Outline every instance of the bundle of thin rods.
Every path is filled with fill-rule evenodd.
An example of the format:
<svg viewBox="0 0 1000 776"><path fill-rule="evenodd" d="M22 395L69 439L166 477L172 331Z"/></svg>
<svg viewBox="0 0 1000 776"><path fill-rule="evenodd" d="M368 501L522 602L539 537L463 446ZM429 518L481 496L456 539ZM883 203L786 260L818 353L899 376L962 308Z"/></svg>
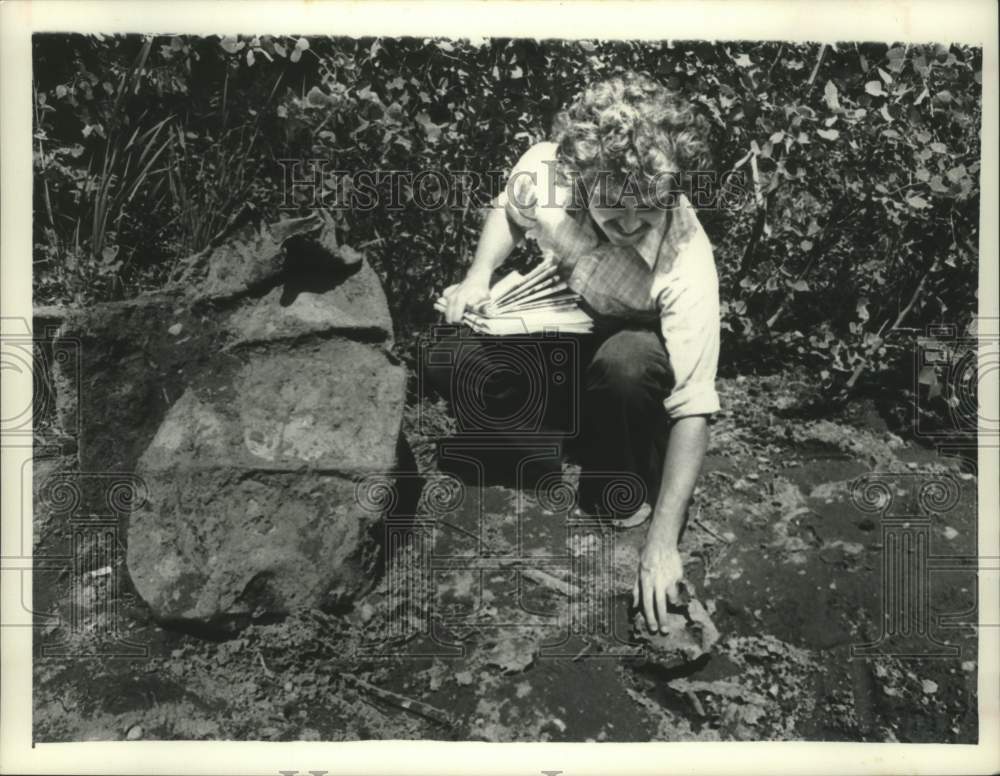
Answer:
<svg viewBox="0 0 1000 776"><path fill-rule="evenodd" d="M592 319L579 306L580 297L556 274L556 265L543 262L524 275L515 271L498 281L490 290L489 298L477 306L465 312L462 320L477 332L497 334L528 333L550 329L575 333L586 333L592 330ZM435 303L435 309L445 313L448 302L442 297Z"/></svg>

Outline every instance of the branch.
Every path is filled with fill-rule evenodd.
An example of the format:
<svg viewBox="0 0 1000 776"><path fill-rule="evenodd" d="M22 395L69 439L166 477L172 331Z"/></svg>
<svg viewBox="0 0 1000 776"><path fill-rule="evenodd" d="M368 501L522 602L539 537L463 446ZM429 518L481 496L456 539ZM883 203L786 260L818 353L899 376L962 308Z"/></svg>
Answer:
<svg viewBox="0 0 1000 776"><path fill-rule="evenodd" d="M452 727L454 723L450 716L445 712L433 706L378 687L350 673L343 673L340 677L357 689L369 694L389 704L420 716L447 727Z"/></svg>
<svg viewBox="0 0 1000 776"><path fill-rule="evenodd" d="M820 48L816 62L807 82L807 86L811 87L815 81L819 68L821 64L827 47L826 44L822 44Z"/></svg>
<svg viewBox="0 0 1000 776"><path fill-rule="evenodd" d="M773 193L772 191L757 208L757 212L750 236L740 263L736 279L737 286L746 277L752 268L752 259L755 253L765 226L767 212Z"/></svg>
<svg viewBox="0 0 1000 776"><path fill-rule="evenodd" d="M795 282L801 280L811 268L817 259L827 251L834 241L832 235L834 223L833 214L827 224L821 237L813 247L805 264L796 277ZM785 294L777 309L766 322L767 329L772 329L794 296L793 290L786 290Z"/></svg>
<svg viewBox="0 0 1000 776"><path fill-rule="evenodd" d="M862 360L855 369L845 386L846 391L852 390L867 366L870 359L891 333L898 329L909 314L920 296L929 277L938 267L939 261L935 258L921 278L908 302L900 312L891 326L884 336L879 334L868 349Z"/></svg>
<svg viewBox="0 0 1000 776"><path fill-rule="evenodd" d="M846 221L851 214L856 212L857 208L849 208L850 199L846 194L836 202L830 212L830 216L820 236L814 245L805 264L796 277L795 281L801 280L811 268L817 259L823 255L835 242L834 235L836 228ZM793 292L789 290L785 294L778 308L766 322L767 328L772 328L780 317L793 297ZM841 211L846 207L847 211L841 216Z"/></svg>
<svg viewBox="0 0 1000 776"><path fill-rule="evenodd" d="M767 79L770 84L772 71L778 62L784 49L784 43L780 44L776 55L772 63L768 69L767 74Z"/></svg>

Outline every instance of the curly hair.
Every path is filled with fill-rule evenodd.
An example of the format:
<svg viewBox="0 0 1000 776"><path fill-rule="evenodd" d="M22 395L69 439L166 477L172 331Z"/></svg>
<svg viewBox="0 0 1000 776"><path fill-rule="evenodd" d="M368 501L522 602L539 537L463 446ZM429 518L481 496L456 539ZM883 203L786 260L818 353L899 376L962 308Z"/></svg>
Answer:
<svg viewBox="0 0 1000 776"><path fill-rule="evenodd" d="M695 111L687 99L645 75L629 72L591 85L575 98L569 106L556 116L552 140L558 144L556 170L560 181L573 187L575 204L582 207L600 179L617 186L634 182L647 187L657 198L669 196L669 189L679 180L685 183L690 172L707 169L710 162L707 120Z"/></svg>

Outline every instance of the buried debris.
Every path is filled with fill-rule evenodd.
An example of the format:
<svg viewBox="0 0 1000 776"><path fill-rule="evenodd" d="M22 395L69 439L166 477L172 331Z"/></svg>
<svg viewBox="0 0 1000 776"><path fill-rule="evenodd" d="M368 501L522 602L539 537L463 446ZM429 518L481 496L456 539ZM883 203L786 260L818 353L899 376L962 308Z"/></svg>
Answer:
<svg viewBox="0 0 1000 776"><path fill-rule="evenodd" d="M691 599L686 605L675 609L667 615L661 626L666 626L666 632L651 633L641 612L635 612L632 623L632 634L634 639L646 649L646 654L649 661L668 668L692 662L703 656L708 654L719 638L719 633L702 604L697 599Z"/></svg>

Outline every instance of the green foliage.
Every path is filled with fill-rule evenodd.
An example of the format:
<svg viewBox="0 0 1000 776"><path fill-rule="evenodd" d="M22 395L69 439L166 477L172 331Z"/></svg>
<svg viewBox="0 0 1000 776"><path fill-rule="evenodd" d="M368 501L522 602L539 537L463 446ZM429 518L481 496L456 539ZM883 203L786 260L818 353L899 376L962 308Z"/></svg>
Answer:
<svg viewBox="0 0 1000 776"><path fill-rule="evenodd" d="M286 160L322 159L326 171L505 171L529 145L546 137L557 109L588 82L623 69L639 69L691 95L711 120L718 172L743 175L745 198L700 215L715 245L723 298L724 363L761 368L793 361L812 368L831 384L853 383L859 374L902 373L900 357L913 348L912 334L929 323L946 322L965 329L976 309L982 52L976 49L930 45L744 43L302 38L273 36L120 38L36 36L36 292L42 300L119 298L158 285L182 257L205 246L240 206L249 202L269 218L302 213L314 205L307 186L292 190L298 199L283 201ZM365 251L383 278L401 334L433 321L433 294L461 277L477 241L481 204L498 192L503 180L485 181L477 202L458 199L431 209L417 204L434 200L433 178L403 187L401 208L334 209L343 242Z"/></svg>

